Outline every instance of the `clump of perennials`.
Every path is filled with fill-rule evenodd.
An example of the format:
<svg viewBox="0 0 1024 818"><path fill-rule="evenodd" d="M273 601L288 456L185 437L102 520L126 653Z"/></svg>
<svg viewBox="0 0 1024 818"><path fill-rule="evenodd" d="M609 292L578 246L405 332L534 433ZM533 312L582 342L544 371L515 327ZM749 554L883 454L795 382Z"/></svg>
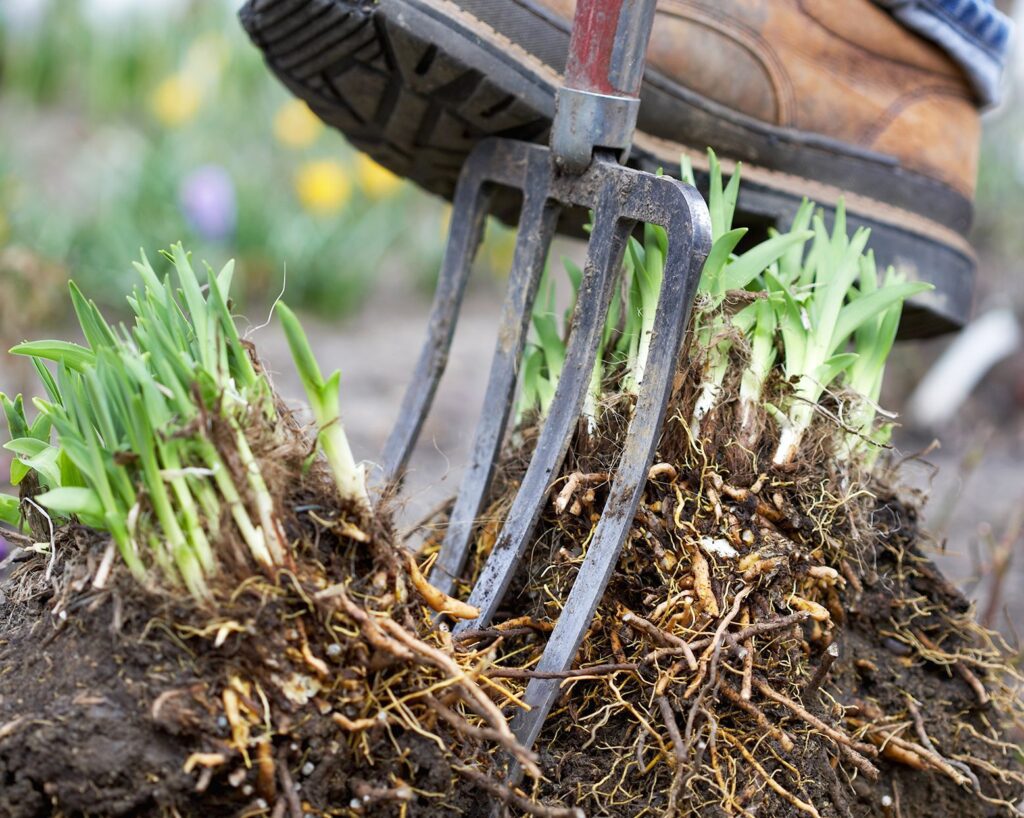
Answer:
<svg viewBox="0 0 1024 818"><path fill-rule="evenodd" d="M977 627L967 604L924 557L914 508L899 501L883 454L892 420L876 403L904 301L923 287L877 269L864 230L848 236L841 206L831 227L806 202L789 229L739 251L746 232L731 225L739 188L738 168L726 185L713 154L709 160L713 239L665 427L628 543L534 754L516 743L508 726L586 551L645 368L668 239L654 226L628 244L622 288L610 310L581 423L530 553L496 624L454 636L439 623L476 612L423 580L437 543L429 538L418 558L405 551L385 511L372 503L339 421L339 375L323 376L294 314L277 308L316 422L310 431L282 404L230 310L231 266L197 275L180 245L167 254L174 273L161 278L143 257L129 325L113 327L72 284L72 298L86 343L30 342L13 349L35 365L45 397L4 399L18 497L0 498L0 513L22 547L0 591L0 813L21 817L76 814L203 816L491 815L494 803L513 815L872 815L885 816L1017 814L1024 781L1010 727L1021 722L1015 675L996 636ZM549 279L534 317L536 339L523 360L520 410L464 582L471 583L496 537L557 384L568 330L555 317ZM528 774L518 787L503 776L510 757Z"/></svg>
<svg viewBox="0 0 1024 818"><path fill-rule="evenodd" d="M914 506L901 501L884 454L894 418L877 406L885 363L895 339L904 300L928 287L876 267L865 228L849 235L841 202L830 229L813 204L805 201L788 229L738 252L747 231L732 224L741 177L737 166L726 186L714 154L708 156L712 240L670 409L632 531L601 605L539 741L544 778L531 792L546 803L581 807L593 815L881 816L1019 814L1024 781L1014 740L1021 723L1018 673L1007 662L1007 646L977 625L968 604L925 558ZM530 558L505 601L505 620L456 640L464 668L476 667L487 655L490 675L521 695L580 566L601 511L620 441L642 381L668 240L663 230L648 225L625 253L625 285L611 305L581 424L537 531ZM538 301L515 434L477 538L477 554L464 579L470 585L496 538L548 407L564 360L567 328L554 312L553 283L548 278ZM568 277L578 288L580 272L568 263Z"/></svg>
<svg viewBox="0 0 1024 818"><path fill-rule="evenodd" d="M465 614L465 606L431 589L383 514L372 511L363 473L355 463L339 415L339 374L324 378L295 316L280 303L276 308L317 423L311 433L279 399L249 342L240 336L229 303L233 267L198 275L180 244L165 255L174 273L161 277L144 257L137 265L139 284L128 301L132 324L112 326L72 283L70 292L85 344L43 340L21 344L11 351L32 361L46 396L30 401L0 395L10 432L11 482L20 492L0 502L8 538L24 547L0 591L0 811L14 818L56 815L268 816L426 814L470 809L494 783L489 753L500 748L537 774L535 757L517 745L490 690L501 685L466 674L449 654L423 638L437 610Z"/></svg>

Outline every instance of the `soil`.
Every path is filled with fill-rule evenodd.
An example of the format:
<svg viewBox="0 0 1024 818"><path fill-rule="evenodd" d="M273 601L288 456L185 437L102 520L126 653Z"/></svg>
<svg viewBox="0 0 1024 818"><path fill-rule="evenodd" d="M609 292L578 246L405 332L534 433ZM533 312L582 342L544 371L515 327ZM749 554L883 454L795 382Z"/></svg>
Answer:
<svg viewBox="0 0 1024 818"><path fill-rule="evenodd" d="M314 595L336 577L356 599L387 599L399 572L385 546L341 541L327 530L312 531L308 522L297 567L274 580L246 581L211 609L141 590L130 576L116 570L111 585L98 592L89 585L105 543L86 529L63 529L53 569L41 555L22 561L0 591L0 817L87 816L270 816L398 814L402 781L415 781L417 793L406 806L415 815L473 814L481 799L472 784L453 787L458 778L443 744L459 744L444 723L432 725L432 733L382 721L362 732L354 743L335 720L339 714L357 720L361 698L391 688L398 697L440 680L435 669L389 655L383 637L376 646L359 637L358 617L344 626ZM408 625L412 607L397 605L390 615ZM241 715L233 718L226 699L234 689ZM330 663L316 679L311 669L318 659ZM390 542L387 530L374 530L376 543ZM476 753L479 742L462 741L466 754ZM240 729L257 740L238 742L234 731Z"/></svg>
<svg viewBox="0 0 1024 818"><path fill-rule="evenodd" d="M218 645L209 614L142 591L122 576L99 593L88 586L104 547L83 530L67 531L55 565L36 555L19 564L0 590L0 817L94 816L342 815L489 816L494 796L452 771L461 759L487 767L492 745L458 736L426 718L427 732L393 724L347 736L314 699L312 709L289 700L267 670L277 660L298 673L296 621L314 656L328 657L339 638L329 613L308 604L307 595L324 583L351 579L376 598L388 596L401 573L383 550L363 561L307 520L293 523L305 529L307 563L324 572L317 582L301 572L297 584L285 577L240 595L238 605L219 611L217 621L242 623ZM864 740L872 724L885 726L918 743L906 696L915 699L929 739L947 759L969 758L986 796L1018 801L1017 780L984 772L984 763L1019 774L1014 735L1002 731L1001 720L1015 704L1004 699L984 704L950 656L972 657L975 678L994 693L1004 681L987 636L973 626L967 603L923 555L930 542L919 532L915 507L876 489L877 503L870 511L870 535L853 538L837 529L856 558L858 584L841 590L835 630L825 640L808 625L778 641L780 658L799 668L787 691L793 698L832 641L841 654L817 696L802 701L814 715ZM645 776L630 767L639 750L636 722L619 711L595 728L586 704L609 694L603 680L574 682L539 742L545 781L536 793L547 802L585 806L588 814L626 816L656 813L667 804L674 777L668 764ZM765 712L799 739L792 754L762 764L781 779L790 764L801 770L795 793L827 816L988 816L1001 810L939 771L915 769L880 753L877 782L850 771L831 741L810 731L797 734L791 714L762 702ZM396 663L363 635L332 657L331 675L378 693L394 680L418 690L438 679L436 668ZM256 716L273 714L274 731L261 758L239 755L222 700L234 677L265 682L266 705L252 686L242 697ZM749 738L751 749L770 743L764 732L741 712L723 705L716 712L721 728ZM613 588L609 598L638 608L657 581L640 570L637 584ZM688 802L700 814L721 815L705 779L696 777L686 789ZM758 817L803 814L770 793L748 806ZM622 560L650 567L655 558L641 537L628 545ZM521 577L510 614L521 614L531 603L531 577ZM388 612L414 631L422 626L420 609L398 605ZM922 631L943 648L939 654L907 643L908 627ZM551 546L551 566L566 542L552 535L559 525L551 521L537 547ZM625 779L631 802L597 796ZM494 502L514 484L517 464L507 464ZM610 654L610 626L597 634L593 655ZM456 440L467 424L436 426L442 440ZM463 416L470 401L461 394L448 400ZM208 767L195 753L224 756L224 762ZM423 476L433 475L444 458L435 453ZM411 801L393 800L407 784L415 788ZM572 581L571 565L552 586ZM375 541L390 543L394 534L380 531ZM793 580L806 559L791 564ZM650 689L650 677L630 695ZM533 594L534 611L548 612ZM459 746L464 759L453 758L450 748ZM749 782L749 766L736 767ZM806 525L798 519L793 539ZM484 344L475 358L488 358Z"/></svg>
<svg viewBox="0 0 1024 818"><path fill-rule="evenodd" d="M367 767L332 723L272 694L276 733L271 744L277 770L268 785L255 758L249 768L230 747L232 729L218 701L225 677L257 678L269 655L285 656L291 647L285 625L300 616L302 604L291 595L245 602L222 612L222 619L243 622L246 633L260 640L230 638L218 649L196 632L210 617L168 599L140 592L129 577L98 593L87 585L103 545L85 529L68 530L50 581L46 581L47 561L40 555L23 562L5 587L0 614L0 815L12 818L91 815L132 816L339 815L487 816L493 799L469 784L453 787L451 759L435 742L410 730L369 737L378 763ZM986 733L999 714L979 705L975 690L947 668L926 662L898 639L882 636L904 617L909 599L920 609L938 609L915 623L924 630L947 630L946 651L971 640L946 629L969 609L965 600L919 552L914 512L890 497L878 505L874 519L881 536L860 590L844 597L845 621L835 640L841 651L825 689L850 713L895 712L905 709L908 694L918 701L932 741L945 751L1005 764L1002 754L964 731L964 724ZM822 816L988 816L1000 811L942 776L879 759L880 779L870 783L835 765L834 746L810 734L786 760L801 769L802 796L816 804ZM597 746L587 747L587 722L555 717L541 740L541 764L548 779L538 794L549 802L585 804L589 815L640 815L666 806L668 781L658 777L647 783L643 804L597 803L579 794L610 776L624 754L606 750L636 741L636 723L620 713L601 727ZM352 810L363 795L395 788L396 779L413 782L417 792L445 795L417 798L401 813L386 801ZM338 577L370 574L374 564L331 563L338 543L324 540L316 554ZM202 764L185 772L187 759L196 753L222 753L231 760L205 772ZM767 798L757 816L797 815L789 805ZM815 712L829 722L836 714L823 698ZM571 699L585 702L587 682L576 684ZM743 729L742 718L722 716L721 726ZM986 792L1006 788L989 776L981 775ZM297 783L295 802L274 798ZM324 655L327 648L310 639L315 654ZM625 586L614 592L636 603ZM725 814L709 805L703 815Z"/></svg>
<svg viewBox="0 0 1024 818"><path fill-rule="evenodd" d="M665 815L978 816L1013 814L1024 792L1019 750L1022 709L1017 692L1021 680L1006 663L1009 653L996 636L978 627L970 603L924 554L932 544L920 530L915 497L898 498L884 478L836 465L829 422L817 420L796 463L761 475L755 464L768 462L777 440L769 425L753 453L731 444L731 404L707 425L699 453L683 431L693 402L684 378L669 412L656 459L663 477L648 479L631 534L573 668L607 668L563 684L561 697L538 742L546 778L536 791L543 801L583 807L588 815L624 816ZM553 481L552 498L579 479L560 507L546 503L530 554L496 620L490 647L497 667L530 671L545 646L542 635L503 632L503 617L542 633L558 616L582 562L608 489L606 475L618 457L626 404L605 407L602 434L594 441L580 428L559 478ZM730 607L754 626L780 624L768 637L722 649L716 678L714 632ZM523 449L504 463L486 519L501 519L528 461L532 432L525 428ZM653 658L673 640L691 643L701 669L688 670L678 649L666 659ZM754 688L744 707L729 696L742 680ZM810 680L833 649L839 657L815 687ZM717 537L733 555L714 554L701 543ZM496 533L489 525L478 540L484 552ZM779 729L793 739L789 748L776 736ZM782 628L801 609L811 614ZM487 650L486 638L465 647ZM708 579L702 591L700 562ZM745 671L744 653L755 657ZM469 573L479 572L480 555Z"/></svg>
<svg viewBox="0 0 1024 818"><path fill-rule="evenodd" d="M969 604L916 548L913 516L895 500L880 508L880 517L888 519L878 559L862 591L844 602L847 621L835 640L842 658L834 664L826 687L837 703L855 713L858 707L894 713L905 709L907 696L919 702L931 738L937 746L999 762L1001 754L972 737L961 734L966 723L981 731L988 730L991 718L990 707L981 707L971 686L941 666L910 658L912 651L904 643L879 635L890 630L906 600L920 595L952 612L966 613ZM888 818L893 815L956 818L1005 814L998 806L981 803L975 794L945 778L881 759L878 781L846 776L835 768L834 746L810 738L786 759L800 771L805 799L814 804L822 815ZM559 731L548 730L542 738L544 769L552 777L543 794L571 803L579 799L580 782L600 782L613 774L618 758L586 748L588 730L563 725ZM657 814L667 806L667 788L648 785L642 804L608 803L602 806L588 799L588 815L638 815L651 808ZM609 746L630 746L636 739L636 720L621 717L601 727L600 742ZM759 816L792 816L802 814L788 805L769 800L755 813ZM807 705L814 713L828 721L836 714L820 703ZM900 561L913 562L913 575L899 581ZM701 814L726 815L724 809L708 803ZM721 726L741 726L725 717ZM583 699L587 694L578 688L574 694ZM999 783L988 779L984 785L999 787Z"/></svg>
<svg viewBox="0 0 1024 818"><path fill-rule="evenodd" d="M179 704L153 714L153 704L167 691L186 691L205 682L191 670L191 656L159 630L141 637L146 622L138 622L134 605L129 619L114 632L117 603L112 593L103 598L83 598L63 623L50 617L45 594L19 607L9 602L3 611L6 615L0 662L5 669L1 682L0 720L5 726L0 751L3 787L0 791L0 814L13 817L49 815L55 803L71 814L89 814L102 810L117 815L130 815L158 805L173 805L194 783L182 770L182 759L189 755L197 732L223 733L200 710ZM183 725L194 721L191 736Z"/></svg>

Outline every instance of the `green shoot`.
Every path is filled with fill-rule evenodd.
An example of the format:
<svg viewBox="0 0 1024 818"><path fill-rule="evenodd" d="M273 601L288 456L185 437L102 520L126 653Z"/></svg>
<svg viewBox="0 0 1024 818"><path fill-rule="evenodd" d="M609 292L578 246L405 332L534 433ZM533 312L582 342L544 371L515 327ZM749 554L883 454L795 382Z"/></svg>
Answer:
<svg viewBox="0 0 1024 818"><path fill-rule="evenodd" d="M21 520L20 503L19 498L4 493L0 493L0 522L4 523L19 530L21 526Z"/></svg>
<svg viewBox="0 0 1024 818"><path fill-rule="evenodd" d="M847 385L855 394L844 417L845 425L851 430L846 437L846 444L839 454L842 459L861 453L871 462L891 435L892 424L886 424L879 430L874 429L886 362L896 338L903 307L902 299L860 324L854 335L854 345L859 355L847 374ZM873 254L869 252L861 259L859 285L860 297L868 296L879 288L878 275ZM888 289L903 282L903 278L890 266L880 287Z"/></svg>
<svg viewBox="0 0 1024 818"><path fill-rule="evenodd" d="M522 368L522 385L517 407L516 420L517 425L522 422L526 415L533 410L539 410L541 403L541 393L543 374L543 353L538 345L528 345L524 353Z"/></svg>
<svg viewBox="0 0 1024 818"><path fill-rule="evenodd" d="M720 309L729 293L747 289L771 266L788 254L799 253L812 233L801 229L774 236L737 256L735 249L747 232L746 228L732 229L732 223L740 183L741 169L738 164L729 183L723 189L721 167L713 151L709 150L709 208L712 224L712 247L704 266L698 289L699 308L695 315L696 348L705 355L700 385L691 420L691 430L695 438L699 437L704 419L720 402L725 376L728 372L735 331L729 318Z"/></svg>
<svg viewBox="0 0 1024 818"><path fill-rule="evenodd" d="M532 322L543 361L543 379L538 384L540 399L540 413L542 417L547 415L559 379L564 365L566 353L566 345L560 332L555 314L555 285L546 272L539 286L541 291L537 306L532 315Z"/></svg>
<svg viewBox="0 0 1024 818"><path fill-rule="evenodd" d="M25 414L23 397L19 394L13 402L4 394L0 392L0 404L3 408L11 440L4 448L14 451L11 447L21 441L33 441L38 444L44 444L49 440L52 423L45 415L39 415L30 426ZM17 487L27 475L32 471L32 467L15 458L10 466L10 484ZM37 446L35 451L28 452L27 457L40 456L40 450ZM68 465L65 457L61 462L62 465ZM31 442L27 445L32 446Z"/></svg>
<svg viewBox="0 0 1024 818"><path fill-rule="evenodd" d="M792 462L813 419L818 401L834 381L851 367L863 350L848 352L845 345L861 326L912 295L928 288L926 284L897 283L862 294L857 293L853 285L862 267L861 261L869 235L866 229L858 229L851 240L846 233L845 212L841 202L837 208L832 234L828 233L821 215L814 218L815 238L805 266L796 279L796 284L806 290L795 290L770 273L766 276L770 287L780 299L778 318L784 346L784 371L786 379L793 385L793 392L775 417L781 424L781 438L772 461L778 465Z"/></svg>
<svg viewBox="0 0 1024 818"><path fill-rule="evenodd" d="M319 430L318 440L334 476L341 499L357 502L367 510L370 506L363 470L355 462L340 417L339 391L340 371L336 370L325 381L313 353L307 337L294 313L283 303L279 302L276 308L281 320L297 371L303 384Z"/></svg>
<svg viewBox="0 0 1024 818"><path fill-rule="evenodd" d="M599 412L607 367L606 361L619 323L622 306L621 292L617 289L613 292L608 314L599 343L596 358L583 408L583 414L587 421L588 433L593 434L598 430ZM565 260L566 267L570 272L577 293L582 273L570 261Z"/></svg>
<svg viewBox="0 0 1024 818"><path fill-rule="evenodd" d="M14 485L33 473L42 491L34 499L60 522L72 518L109 533L126 565L141 582L152 583L155 568L170 585L182 585L198 600L210 595L210 578L220 570L227 547L236 565L248 555L268 572L287 561L287 545L272 496L251 441L273 435L277 417L272 389L240 338L228 305L233 268L230 263L217 274L207 268L204 286L180 243L164 255L174 267L177 288L169 277L160 278L144 255L136 267L142 285L127 299L135 320L129 328L111 328L95 305L71 283L71 300L87 345L49 340L20 344L11 351L32 358L47 398L34 400L39 416L29 422L22 398L0 397L11 438L5 446L17 456L10 475ZM307 348L305 357L299 356L304 381L319 387L318 419L337 418L337 376L324 383ZM331 431L322 428L321 441L333 468L343 461L348 445L339 451L340 423ZM2 500L2 520L17 522L17 503ZM291 315L289 339L302 335Z"/></svg>
<svg viewBox="0 0 1024 818"><path fill-rule="evenodd" d="M628 310L632 319L623 335L628 348L626 369L623 379L623 390L630 394L637 394L646 369L656 311L660 293L668 247L667 232L661 226L644 224L643 244L632 238L628 242L628 251L630 262L627 268L631 283Z"/></svg>
<svg viewBox="0 0 1024 818"><path fill-rule="evenodd" d="M522 393L520 397L518 414L521 418L527 411L536 410L541 418L545 417L551 404L566 357L566 345L559 328L555 310L555 284L546 269L540 281L538 296L535 302L531 318L535 339L528 347L524 356ZM566 260L565 265L574 289L574 298L582 279L582 272Z"/></svg>
<svg viewBox="0 0 1024 818"><path fill-rule="evenodd" d="M60 363L68 368L78 371L84 371L95 365L93 353L77 344L62 341L50 340L16 345L9 351L13 354L26 355L41 360L47 360Z"/></svg>
<svg viewBox="0 0 1024 818"><path fill-rule="evenodd" d="M705 420L722 401L730 368L739 366L736 440L747 449L756 449L766 414L780 425L780 440L773 462L783 465L792 461L825 393L838 382L855 395L845 404L846 456L866 451L869 442L878 444L887 430L874 429L884 364L895 337L904 300L928 286L903 282L890 271L880 286L872 257L866 250L868 233L863 229L848 237L844 207L840 201L831 232L808 200L801 203L787 232L769 231L768 239L737 252L748 230L732 227L741 184L738 165L726 185L716 155L709 150L709 208L712 226L712 247L702 272L692 324L700 380L689 424L695 438L706 432ZM662 229L646 225L642 241L630 239L623 264L626 278L625 299L617 293L610 309L584 408L590 432L595 431L604 388L635 395L643 377L665 261L667 237ZM546 276L533 318L535 338L524 356L521 408L538 407L543 417L552 399L565 356L564 335L554 317L553 286ZM680 176L693 183L692 168L683 156ZM580 271L567 264L567 271L578 292Z"/></svg>

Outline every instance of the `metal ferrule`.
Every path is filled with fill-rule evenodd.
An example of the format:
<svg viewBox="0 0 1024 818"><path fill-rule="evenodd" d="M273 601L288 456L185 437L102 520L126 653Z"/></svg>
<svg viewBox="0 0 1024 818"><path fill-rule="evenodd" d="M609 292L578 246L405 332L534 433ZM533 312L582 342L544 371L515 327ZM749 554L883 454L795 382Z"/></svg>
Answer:
<svg viewBox="0 0 1024 818"><path fill-rule="evenodd" d="M639 110L639 100L634 97L611 95L561 87L556 94L556 111L551 134L551 148L562 170L576 174L582 173L590 165L595 149L607 149L616 153L623 164L628 156Z"/></svg>

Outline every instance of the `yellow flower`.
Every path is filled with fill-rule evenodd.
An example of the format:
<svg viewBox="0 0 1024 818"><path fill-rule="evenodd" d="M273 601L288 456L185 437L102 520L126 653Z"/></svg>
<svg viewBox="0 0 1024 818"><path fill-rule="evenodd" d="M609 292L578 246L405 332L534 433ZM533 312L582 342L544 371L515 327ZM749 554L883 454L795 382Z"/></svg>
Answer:
<svg viewBox="0 0 1024 818"><path fill-rule="evenodd" d="M303 101L294 99L287 102L278 109L273 121L273 132L276 139L282 144L290 148L299 149L308 147L316 141L323 127L321 122Z"/></svg>
<svg viewBox="0 0 1024 818"><path fill-rule="evenodd" d="M380 165L365 154L359 153L356 159L356 171L359 188L369 197L373 199L384 198L391 195L400 187L402 180L390 171Z"/></svg>
<svg viewBox="0 0 1024 818"><path fill-rule="evenodd" d="M295 190L301 204L311 213L325 215L337 212L349 199L351 192L351 183L345 166L336 160L326 159L307 162L300 167L295 178Z"/></svg>
<svg viewBox="0 0 1024 818"><path fill-rule="evenodd" d="M179 73L169 76L155 88L150 98L150 106L157 119L168 127L181 126L194 118L200 106L202 94L199 85L188 75Z"/></svg>

